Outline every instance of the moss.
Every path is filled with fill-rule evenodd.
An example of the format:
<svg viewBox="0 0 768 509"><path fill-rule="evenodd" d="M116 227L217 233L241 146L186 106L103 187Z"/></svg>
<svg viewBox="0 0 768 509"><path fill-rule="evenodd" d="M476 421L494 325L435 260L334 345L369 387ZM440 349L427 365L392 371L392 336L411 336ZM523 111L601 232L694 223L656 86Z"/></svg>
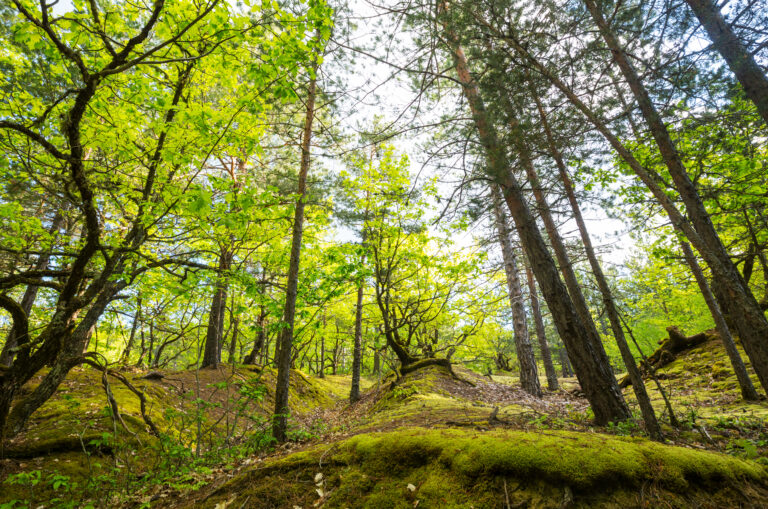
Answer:
<svg viewBox="0 0 768 509"><path fill-rule="evenodd" d="M236 496L236 505L255 500L276 483L292 478L291 493L282 488L279 506L309 505L319 501L313 487L313 477L319 472L324 474L325 507L412 507L417 500L425 507L497 507L503 503L505 490L515 502L547 507L560 505L564 487L569 486L580 504L636 505L641 490L646 496L678 501L677 506L690 505L693 496L702 502L748 486L756 501L768 502L768 475L758 464L715 453L659 444L641 439L623 438L592 433L496 431L484 433L452 429L436 430L405 428L390 432L359 435L330 446L321 446L267 463L234 479L211 495L205 506Z"/></svg>

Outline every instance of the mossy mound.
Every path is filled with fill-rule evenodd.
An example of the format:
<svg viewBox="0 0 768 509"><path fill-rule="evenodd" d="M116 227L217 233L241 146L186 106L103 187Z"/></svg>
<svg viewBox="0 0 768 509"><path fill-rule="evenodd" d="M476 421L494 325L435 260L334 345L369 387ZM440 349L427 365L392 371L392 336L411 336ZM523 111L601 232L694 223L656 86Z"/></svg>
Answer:
<svg viewBox="0 0 768 509"><path fill-rule="evenodd" d="M736 376L721 340L717 335L707 331L705 341L678 353L673 360L658 369L656 373L671 400L679 418L710 419L713 426L722 420L741 419L749 419L755 423L762 422L764 427L768 427L768 405L766 401L747 401L743 400ZM666 412L661 396L653 382L647 379L646 386L655 408L660 415ZM760 393L760 384L752 369L748 358L737 339L737 347L755 386ZM631 388L625 389L624 393L628 400L634 401L634 395Z"/></svg>
<svg viewBox="0 0 768 509"><path fill-rule="evenodd" d="M656 506L662 501L666 507L728 507L763 506L768 503L768 475L760 465L721 454L658 444L645 440L590 433L501 431L480 432L451 429L404 428L388 432L359 435L334 444L321 446L264 463L241 474L194 505L213 508L224 501L235 507L359 507L363 508L414 507L561 507L564 503L576 507L610 506L615 507Z"/></svg>
<svg viewBox="0 0 768 509"><path fill-rule="evenodd" d="M383 379L379 385L373 387L365 393L362 401L363 411L358 411L358 419L350 425L358 431L378 431L405 426L445 427L468 426L487 426L492 415L494 423L523 424L545 413L552 413L566 415L576 409L586 408L584 402L566 393L550 393L543 399L533 397L525 392L516 384L483 376L459 366L453 366L452 370L440 365L429 365L399 377L392 374Z"/></svg>
<svg viewBox="0 0 768 509"><path fill-rule="evenodd" d="M147 379L147 371L127 367L119 371L147 398L146 412L163 436L162 440L152 435L141 413L139 398L118 380L110 376L108 380L126 430L119 421L113 421L102 381L102 372L89 367L79 367L72 370L56 392L31 418L23 432L6 443L0 463L0 505L18 499L37 503L64 495L69 500L82 496L86 500L104 487L99 479L123 477L137 479L158 468L170 471L169 462L185 463L199 445L203 453L219 446L225 441L229 444L244 442L268 427L274 404L273 395L276 372L271 369L255 371L253 367L237 367L223 365L218 369L205 369L197 371L153 371ZM290 402L294 428L307 427L319 410L332 407L337 401L324 385L298 371L292 371ZM23 388L24 393L31 391L42 378L44 371ZM10 476L12 482L1 482ZM335 380L340 387L344 380Z"/></svg>

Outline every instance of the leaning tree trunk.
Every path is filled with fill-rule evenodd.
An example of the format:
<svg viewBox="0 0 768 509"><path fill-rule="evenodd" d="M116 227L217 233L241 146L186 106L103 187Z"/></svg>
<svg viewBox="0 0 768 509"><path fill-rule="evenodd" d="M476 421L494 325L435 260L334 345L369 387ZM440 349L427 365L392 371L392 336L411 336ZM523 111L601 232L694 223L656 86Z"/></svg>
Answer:
<svg viewBox="0 0 768 509"><path fill-rule="evenodd" d="M545 112L538 97L534 91L534 97L550 153L555 163L583 243L584 248L603 301L604 307L610 323L613 334L632 383L635 394L642 413L646 430L654 440L663 441L663 435L649 396L643 382L642 375L632 354L624 333L618 312L615 305L612 293L595 252L576 198L574 187L569 175L562 156L556 144Z"/></svg>
<svg viewBox="0 0 768 509"><path fill-rule="evenodd" d="M507 41L520 56L566 96L571 103L593 124L650 191L668 215L673 225L681 229L691 243L696 248L712 270L714 283L728 293L728 298L720 302L721 309L729 316L733 314L733 328L739 332L743 345L764 388L768 387L768 342L764 341L768 334L768 323L759 304L749 289L745 287L740 274L729 258L724 247L715 233L716 243L711 243L713 228L707 216L697 213L693 224L681 213L663 188L664 182L661 176L645 167L636 159L632 153L611 131L592 109L583 102L575 92L529 52L513 33L501 33L485 21L485 26ZM690 201L691 193L680 193L684 200ZM703 227L704 235L698 232L699 225Z"/></svg>
<svg viewBox="0 0 768 509"><path fill-rule="evenodd" d="M698 19L712 41L714 47L721 55L742 86L746 95L756 106L764 121L768 126L768 79L750 52L723 17L715 1L710 0L685 0Z"/></svg>
<svg viewBox="0 0 768 509"><path fill-rule="evenodd" d="M283 318L283 327L279 341L279 354L277 360L277 378L275 392L275 412L272 429L274 437L279 442L286 441L289 390L296 302L298 290L298 283L306 194L307 176L310 164L310 150L313 124L315 113L316 78L313 72L307 95L305 119L301 147L301 160L298 184L298 195L293 222L292 240L286 292L286 299Z"/></svg>
<svg viewBox="0 0 768 509"><path fill-rule="evenodd" d="M687 242L681 240L681 246L685 258L695 278L716 325L716 329L723 343L730 360L739 383L742 395L745 400L756 400L760 398L749 376L745 365L738 351L725 319L690 246Z"/></svg>
<svg viewBox="0 0 768 509"><path fill-rule="evenodd" d="M509 299L513 318L514 332L514 340L520 371L520 382L523 389L530 394L541 398L541 390L534 353L530 340L517 263L510 239L510 232L502 206L501 193L497 185L491 185L491 193L497 233L502 252Z"/></svg>
<svg viewBox="0 0 768 509"><path fill-rule="evenodd" d="M603 363L609 366L609 360L588 305L582 291L563 241L560 235L550 209L531 157L530 149L522 139L524 134L520 128L519 123L508 103L508 114L514 138L514 144L531 186L540 216L543 222L562 273L567 288L576 310L580 317L595 351Z"/></svg>
<svg viewBox="0 0 768 509"><path fill-rule="evenodd" d="M612 31L594 0L583 0L589 10L634 96L679 194L686 208L695 232L685 229L686 221L672 221L681 227L711 268L714 281L725 293L725 297L736 311L733 318L740 338L764 389L768 390L768 321L754 296L728 254L694 185L686 171L681 158L666 126L651 100L648 92L615 35Z"/></svg>
<svg viewBox="0 0 768 509"><path fill-rule="evenodd" d="M454 56L458 77L471 110L477 132L486 155L490 177L502 186L506 203L515 222L520 239L537 280L553 317L560 336L565 344L583 390L593 410L597 424L627 420L631 415L609 366L598 352L559 276L558 269L536 224L536 220L525 201L522 188L513 174L504 149L499 142L498 137L486 114L484 105L476 84L471 76L465 56L456 39L455 35L449 32L447 37L452 43L451 50Z"/></svg>
<svg viewBox="0 0 768 509"><path fill-rule="evenodd" d="M551 351L547 340L546 333L540 307L534 276L529 266L526 263L526 273L531 305L531 312L533 316L538 341L544 366L549 390L554 391L559 388L556 371L552 360Z"/></svg>

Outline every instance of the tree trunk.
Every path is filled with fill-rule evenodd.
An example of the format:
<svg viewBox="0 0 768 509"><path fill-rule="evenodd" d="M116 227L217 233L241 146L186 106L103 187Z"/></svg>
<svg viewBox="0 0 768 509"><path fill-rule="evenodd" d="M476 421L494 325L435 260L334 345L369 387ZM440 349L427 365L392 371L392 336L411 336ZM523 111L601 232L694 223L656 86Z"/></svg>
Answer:
<svg viewBox="0 0 768 509"><path fill-rule="evenodd" d="M257 336L252 349L248 356L243 360L244 364L257 364L262 350L265 346L266 332L266 311L264 305L261 305L257 324L258 328Z"/></svg>
<svg viewBox="0 0 768 509"><path fill-rule="evenodd" d="M227 272L230 268L233 254L228 247L222 247L220 252L216 283L209 314L203 358L200 368L217 368L221 361L221 353L223 337L226 306L228 281L228 277Z"/></svg>
<svg viewBox="0 0 768 509"><path fill-rule="evenodd" d="M654 440L663 441L663 435L640 371L625 337L621 322L609 286L596 255L577 200L574 188L561 153L555 143L546 115L538 97L534 92L535 101L542 124L550 153L555 163L581 237L584 248L603 301L604 308L609 320L613 334L632 383L635 394L642 413L646 430Z"/></svg>
<svg viewBox="0 0 768 509"><path fill-rule="evenodd" d="M235 363L235 354L238 336L239 328L239 318L232 315L232 336L229 347L228 354L228 358L227 362L232 365L236 364Z"/></svg>
<svg viewBox="0 0 768 509"><path fill-rule="evenodd" d="M127 364L132 350L138 325L141 320L141 311L142 299L140 295L136 298L136 311L133 319L128 341L124 350L121 355L119 363L123 364Z"/></svg>
<svg viewBox="0 0 768 509"><path fill-rule="evenodd" d="M15 355L15 351L19 343L16 328L12 326L7 336L2 352L0 352L0 366L10 366L13 361ZM21 308L28 317L33 307L38 291L39 287L34 285L28 285L20 303ZM64 223L64 216L62 211L57 211L50 226L48 233L55 236ZM33 270L40 271L47 270L51 256L50 251L39 255Z"/></svg>
<svg viewBox="0 0 768 509"><path fill-rule="evenodd" d="M737 349L729 328L722 313L691 248L687 242L682 241L681 246L686 260L698 284L706 303L715 322L716 329L723 343L730 360L739 383L742 395L745 400L756 400L760 398L749 376L745 365Z"/></svg>
<svg viewBox="0 0 768 509"><path fill-rule="evenodd" d="M363 307L363 299L364 295L363 288L363 282L360 281L357 292L356 311L355 321L354 342L352 377L350 395L350 402L354 403L360 399L360 381L362 354L362 329Z"/></svg>
<svg viewBox="0 0 768 509"><path fill-rule="evenodd" d="M520 382L523 389L530 394L538 397L542 395L534 353L530 340L517 263L510 239L510 232L502 206L501 193L497 185L491 185L491 193L498 239L501 247L508 292L514 327L514 340L520 371Z"/></svg>
<svg viewBox="0 0 768 509"><path fill-rule="evenodd" d="M723 17L716 3L711 0L685 0L698 19L713 43L714 48L719 52L744 89L746 95L755 105L764 122L768 125L768 79L749 51Z"/></svg>
<svg viewBox="0 0 768 509"><path fill-rule="evenodd" d="M275 412L272 429L274 437L279 443L286 440L290 375L290 371L292 355L293 333L297 295L306 193L307 176L310 164L310 153L312 128L315 112L316 78L314 74L310 80L306 104L306 111L301 148L301 160L298 184L298 199L296 205L293 222L292 240L283 321L279 342L280 346L277 362L277 378L275 392Z"/></svg>
<svg viewBox="0 0 768 509"><path fill-rule="evenodd" d="M649 94L594 0L583 0L596 23L604 39L639 105L642 114L658 146L661 157L668 169L693 225L695 232L684 231L711 268L715 282L726 293L726 297L737 311L733 317L741 340L764 389L768 390L768 322L757 301L733 263L714 227L695 186L688 175L675 145L664 123L652 102ZM679 227L685 226L684 222L672 221Z"/></svg>
<svg viewBox="0 0 768 509"><path fill-rule="evenodd" d="M562 273L565 283L574 306L582 322L586 329L586 333L596 354L602 363L609 365L609 361L588 305L582 291L566 249L550 210L531 157L530 149L523 140L524 134L520 128L519 122L508 104L508 113L513 134L513 141L531 186L538 210Z"/></svg>
<svg viewBox="0 0 768 509"><path fill-rule="evenodd" d="M490 177L502 186L505 200L516 225L522 243L535 276L538 281L561 337L576 368L577 376L594 412L596 423L601 425L628 419L631 415L609 367L595 347L559 276L557 267L538 228L535 218L526 204L521 186L510 170L509 162L494 130L487 117L483 103L476 85L472 78L462 49L455 42L451 49L454 55L458 77L470 107L479 137L486 154ZM449 32L449 40L455 41L455 36Z"/></svg>
<svg viewBox="0 0 768 509"><path fill-rule="evenodd" d="M538 341L544 366L549 390L554 391L559 388L557 377L548 342L542 316L533 273L526 263L526 273L531 305L531 312L533 316Z"/></svg>

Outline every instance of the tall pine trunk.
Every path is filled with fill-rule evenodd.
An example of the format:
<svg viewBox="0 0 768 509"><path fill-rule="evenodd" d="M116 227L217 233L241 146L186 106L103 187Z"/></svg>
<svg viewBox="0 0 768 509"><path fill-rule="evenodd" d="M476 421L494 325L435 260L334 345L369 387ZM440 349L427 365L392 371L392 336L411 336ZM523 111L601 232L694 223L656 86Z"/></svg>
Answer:
<svg viewBox="0 0 768 509"><path fill-rule="evenodd" d="M625 336L612 293L595 252L578 203L573 185L561 154L556 144L545 112L538 97L534 92L534 98L545 135L550 154L555 162L566 196L571 207L573 217L577 225L587 257L603 301L604 308L611 326L612 332L629 375L639 405L642 413L646 430L653 439L661 441L663 437L661 429L638 367Z"/></svg>
<svg viewBox="0 0 768 509"><path fill-rule="evenodd" d="M714 47L721 55L742 86L746 95L755 105L764 122L768 125L768 79L749 51L723 17L716 3L712 0L685 0L694 13L712 41Z"/></svg>
<svg viewBox="0 0 768 509"><path fill-rule="evenodd" d="M514 332L514 340L520 371L520 382L523 389L530 394L538 397L542 396L534 352L530 340L517 263L510 239L511 234L502 205L501 193L497 185L491 185L491 192L495 221L499 243L501 247L509 299L513 318Z"/></svg>
<svg viewBox="0 0 768 509"><path fill-rule="evenodd" d="M696 234L691 236L688 231L684 230L711 268L715 282L722 290L730 304L735 310L733 318L741 340L763 387L768 391L768 321L754 296L728 254L694 185L686 171L681 158L667 128L652 101L648 92L615 35L610 28L594 0L583 0L598 27L603 38L632 92L659 150L660 155L669 171L675 186L685 206ZM685 225L672 221L680 227Z"/></svg>
<svg viewBox="0 0 768 509"><path fill-rule="evenodd" d="M350 395L350 402L354 403L360 399L360 382L362 355L362 329L363 307L363 299L364 295L363 286L363 281L361 280L358 285L357 294L355 319L354 342L352 377Z"/></svg>
<svg viewBox="0 0 768 509"><path fill-rule="evenodd" d="M307 94L306 112L301 147L301 159L298 182L298 197L294 215L289 267L286 289L286 299L283 317L283 328L280 335L279 344L279 352L277 358L277 378L275 392L275 414L273 420L273 434L278 443L286 440L290 375L291 362L292 358L293 334L297 296L301 248L303 233L304 214L306 195L307 176L310 164L310 150L313 124L315 113L316 77L313 71Z"/></svg>
<svg viewBox="0 0 768 509"><path fill-rule="evenodd" d="M522 244L554 319L559 333L565 344L583 390L593 410L597 424L605 424L611 421L621 421L630 417L630 413L609 366L595 349L594 344L573 304L566 288L560 279L557 267L537 226L536 220L525 201L522 188L513 174L504 149L499 142L498 137L488 118L477 87L470 73L466 59L453 34L449 32L447 37L452 44L451 50L454 56L458 77L471 110L477 132L486 156L490 177L502 186L505 200L515 223Z"/></svg>
<svg viewBox="0 0 768 509"><path fill-rule="evenodd" d="M531 314L533 315L537 338L540 347L542 360L544 365L549 390L554 391L559 388L556 371L552 360L551 351L547 340L545 328L541 312L534 276L530 267L526 263L526 275L531 305Z"/></svg>
<svg viewBox="0 0 768 509"><path fill-rule="evenodd" d="M715 322L716 329L724 345L739 383L742 395L745 400L756 400L760 398L749 376L745 365L737 349L729 328L720 308L707 282L703 272L688 242L682 241L681 246L685 258L695 278L706 303Z"/></svg>

